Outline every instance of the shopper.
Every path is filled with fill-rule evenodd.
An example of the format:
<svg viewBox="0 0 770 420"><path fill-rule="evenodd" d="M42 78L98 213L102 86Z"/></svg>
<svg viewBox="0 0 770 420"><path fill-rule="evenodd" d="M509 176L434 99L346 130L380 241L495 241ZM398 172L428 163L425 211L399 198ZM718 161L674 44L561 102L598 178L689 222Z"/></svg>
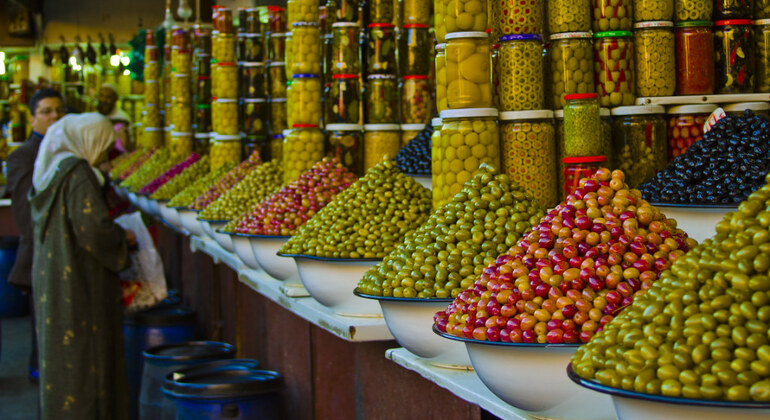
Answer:
<svg viewBox="0 0 770 420"><path fill-rule="evenodd" d="M136 241L132 232L125 232L109 218L101 188L104 178L96 168L105 157L116 136L108 119L95 113L66 116L50 127L44 138L35 162L30 200L34 230L33 287L40 354L40 402L42 419L110 420L127 418L128 405L121 316L120 289L116 273L128 264L128 245Z"/></svg>
<svg viewBox="0 0 770 420"><path fill-rule="evenodd" d="M62 96L57 90L46 88L37 91L32 96L29 103L32 132L26 142L7 157L6 162L7 187L12 199L11 210L15 221L20 233L18 250L15 262L8 278L9 283L19 288L26 293L31 293L33 249L33 228L31 220L29 202L27 197L32 184L32 170L40 144L49 127L64 115L64 105ZM31 310L31 319L33 324L31 352L29 366L29 376L31 381L37 381L38 377L37 344L34 332L34 309Z"/></svg>
<svg viewBox="0 0 770 420"><path fill-rule="evenodd" d="M128 114L121 109L118 105L119 94L117 88L112 83L104 83L100 88L98 98L97 111L107 117L112 123L117 136L115 146L116 151L121 153L133 150L130 135L130 128L131 120Z"/></svg>

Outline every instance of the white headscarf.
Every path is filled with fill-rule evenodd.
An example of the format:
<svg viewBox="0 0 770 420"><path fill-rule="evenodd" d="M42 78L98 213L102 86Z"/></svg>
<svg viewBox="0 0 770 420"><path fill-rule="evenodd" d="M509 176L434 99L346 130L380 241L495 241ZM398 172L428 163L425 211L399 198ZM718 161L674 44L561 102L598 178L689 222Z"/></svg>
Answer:
<svg viewBox="0 0 770 420"><path fill-rule="evenodd" d="M92 168L101 184L105 181L99 170L93 167L99 163L99 159L115 141L115 133L112 125L107 118L98 113L68 114L49 127L43 139L35 162L33 176L33 185L36 191L43 191L50 183L56 174L60 163L66 158L73 157L86 160Z"/></svg>

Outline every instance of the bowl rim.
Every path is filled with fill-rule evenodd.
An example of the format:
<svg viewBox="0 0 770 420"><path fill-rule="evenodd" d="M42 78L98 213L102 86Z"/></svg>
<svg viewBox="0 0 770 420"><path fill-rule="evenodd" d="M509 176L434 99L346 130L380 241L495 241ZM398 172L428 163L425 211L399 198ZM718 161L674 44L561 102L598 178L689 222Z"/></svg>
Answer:
<svg viewBox="0 0 770 420"><path fill-rule="evenodd" d="M152 193L145 193L138 192L134 193L138 196L148 197L146 198L150 199L149 198Z"/></svg>
<svg viewBox="0 0 770 420"><path fill-rule="evenodd" d="M722 204L704 203L700 204L686 203L678 203L656 202L648 201L649 204L656 207L686 208L701 209L705 208L710 209L737 209L740 203L730 204Z"/></svg>
<svg viewBox="0 0 770 420"><path fill-rule="evenodd" d="M248 238L263 239L288 239L292 237L291 235L286 236L280 235L269 235L253 234L234 232L232 232L231 235L236 236L240 236Z"/></svg>
<svg viewBox="0 0 770 420"><path fill-rule="evenodd" d="M544 343L546 344L536 343L521 343L485 341L460 337L459 337L440 331L434 323L432 327L433 332L441 337L466 343L486 345L492 346L509 347L538 348L579 348L584 343L568 343L552 344Z"/></svg>
<svg viewBox="0 0 770 420"><path fill-rule="evenodd" d="M160 204L164 204L170 201L169 199L152 199L156 201Z"/></svg>
<svg viewBox="0 0 770 420"><path fill-rule="evenodd" d="M353 290L353 294L359 297L368 299L388 301L409 302L416 302L420 303L429 302L442 302L451 303L455 298L407 298L391 297L371 295L360 292L357 287Z"/></svg>
<svg viewBox="0 0 770 420"><path fill-rule="evenodd" d="M432 177L432 174L429 173L427 174L408 173L404 172L405 175L412 177Z"/></svg>
<svg viewBox="0 0 770 420"><path fill-rule="evenodd" d="M206 219L198 217L195 219L202 222L206 222L210 224L221 223L227 224L229 221L230 220L216 219Z"/></svg>
<svg viewBox="0 0 770 420"><path fill-rule="evenodd" d="M303 254L285 254L279 252L275 254L282 257L291 257L297 259L307 259L320 261L335 262L380 262L384 259L380 258L337 258L321 257Z"/></svg>
<svg viewBox="0 0 770 420"><path fill-rule="evenodd" d="M569 378L576 384L591 390L619 397L648 401L681 405L728 408L769 409L770 409L770 402L736 401L710 400L669 397L661 395L649 394L632 391L606 386L594 381L580 377L572 368L571 361L566 368L566 372Z"/></svg>
<svg viewBox="0 0 770 420"><path fill-rule="evenodd" d="M181 205L179 206L167 206L168 208L175 209L178 211L186 211L184 210L193 211L187 206Z"/></svg>

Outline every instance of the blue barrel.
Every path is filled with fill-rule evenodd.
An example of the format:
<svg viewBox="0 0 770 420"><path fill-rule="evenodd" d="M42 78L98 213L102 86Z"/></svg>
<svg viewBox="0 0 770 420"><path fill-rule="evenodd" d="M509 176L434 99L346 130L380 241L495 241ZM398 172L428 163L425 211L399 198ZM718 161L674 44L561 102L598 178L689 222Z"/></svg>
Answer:
<svg viewBox="0 0 770 420"><path fill-rule="evenodd" d="M176 404L176 420L209 420L222 419L239 420L262 419L280 419L280 400L277 394L283 389L283 381L280 374L273 371L232 368L225 367L210 369L200 372L179 372L164 383L163 393Z"/></svg>
<svg viewBox="0 0 770 420"><path fill-rule="evenodd" d="M235 354L235 347L227 343L208 341L196 341L152 347L144 352L144 363L139 400L139 419L144 420L161 420L163 416L162 404L163 398L161 389L166 376L172 372L199 365L203 363L226 359L232 359Z"/></svg>
<svg viewBox="0 0 770 420"><path fill-rule="evenodd" d="M18 247L18 238L14 237L0 237L0 318L17 317L27 315L28 309L29 298L21 293L21 291L8 283L8 278L11 270L16 260L16 256Z"/></svg>
<svg viewBox="0 0 770 420"><path fill-rule="evenodd" d="M138 406L143 364L143 352L149 348L165 344L175 344L197 339L196 318L195 312L189 308L178 306L179 299L171 297L158 306L144 311L140 311L127 316L124 321L125 353L128 376L131 415L132 419L138 419Z"/></svg>

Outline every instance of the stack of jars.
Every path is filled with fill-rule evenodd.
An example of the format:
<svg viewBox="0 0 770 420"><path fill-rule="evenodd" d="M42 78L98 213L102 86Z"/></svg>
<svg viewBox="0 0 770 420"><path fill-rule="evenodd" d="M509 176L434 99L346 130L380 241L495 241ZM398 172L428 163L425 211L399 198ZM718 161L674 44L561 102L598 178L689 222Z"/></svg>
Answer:
<svg viewBox="0 0 770 420"><path fill-rule="evenodd" d="M592 0L589 13L592 13L593 47L595 86L600 105L606 107L633 105L635 101L635 73L634 40L632 30L632 0ZM578 30L583 31L589 30L584 22ZM565 10L560 17L565 18L564 14L569 12Z"/></svg>
<svg viewBox="0 0 770 420"><path fill-rule="evenodd" d="M429 58L432 54L433 39L429 31L429 6L425 0L406 0L402 9L400 19L402 25L399 34L399 69L401 77L400 88L400 119L402 126L402 146L406 145L412 139L430 123L432 115L432 84L430 78L433 69Z"/></svg>
<svg viewBox="0 0 770 420"><path fill-rule="evenodd" d="M212 49L212 36L210 28L196 24L193 28L193 60L192 69L195 80L193 87L193 95L195 106L194 121L193 125L195 134L194 152L204 155L209 153L209 142L212 129L211 114L212 91L211 87Z"/></svg>
<svg viewBox="0 0 770 420"><path fill-rule="evenodd" d="M267 39L267 78L269 102L269 117L270 154L271 160L280 160L282 154L283 140L283 133L287 128L287 79L291 76L287 60L288 56L289 41L291 33L287 31L285 9L277 6L267 6L268 18L265 28L265 35Z"/></svg>
<svg viewBox="0 0 770 420"><path fill-rule="evenodd" d="M144 72L145 85L144 96L145 102L142 114L140 134L137 139L137 148L153 148L160 147L163 143L163 124L160 105L160 73L159 54L154 31L148 30L146 33L146 42L144 58L145 67Z"/></svg>
<svg viewBox="0 0 770 420"><path fill-rule="evenodd" d="M675 42L673 17L674 13L674 0L636 0L633 9L635 80L636 95L646 97L671 96L676 92L676 75ZM687 1L688 5L693 2Z"/></svg>
<svg viewBox="0 0 770 420"><path fill-rule="evenodd" d="M191 35L188 30L180 28L174 28L172 38L171 63L171 126L173 127L169 141L165 146L176 158L184 158L193 152L192 99L191 89L192 57Z"/></svg>
<svg viewBox="0 0 770 420"><path fill-rule="evenodd" d="M173 30L166 30L163 48L162 82L161 97L161 102L163 105L162 113L164 122L163 131L163 144L167 146L171 144L171 134L174 129L172 122L173 114L171 83L173 76L172 68L173 64L171 59L173 42Z"/></svg>
<svg viewBox="0 0 770 420"><path fill-rule="evenodd" d="M212 93L211 116L213 137L210 148L210 166L213 171L225 163L239 163L242 158L241 137L239 133L239 69L237 63L237 40L233 23L232 10L219 6L212 6L212 20L214 27L212 34Z"/></svg>
<svg viewBox="0 0 770 420"><path fill-rule="evenodd" d="M268 108L265 78L266 74L264 43L262 39L259 10L255 8L241 8L239 12L239 26L237 56L239 70L240 122L240 130L242 134L243 155L247 156L256 149L267 153L267 124ZM262 153L262 158L267 158L266 153Z"/></svg>

